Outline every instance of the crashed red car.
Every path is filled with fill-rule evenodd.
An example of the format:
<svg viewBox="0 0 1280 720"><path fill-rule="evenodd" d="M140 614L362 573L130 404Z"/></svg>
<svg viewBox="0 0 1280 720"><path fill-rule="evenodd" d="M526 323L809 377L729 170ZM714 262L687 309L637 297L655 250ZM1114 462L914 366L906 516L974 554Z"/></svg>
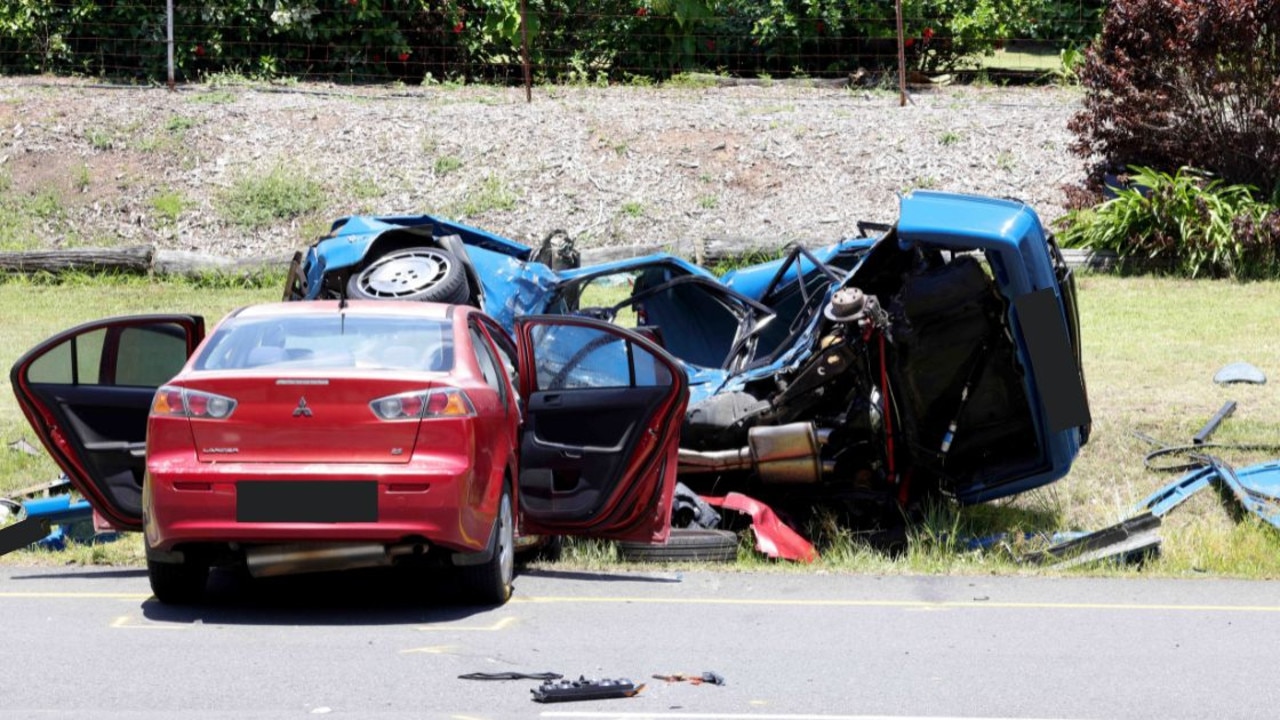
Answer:
<svg viewBox="0 0 1280 720"><path fill-rule="evenodd" d="M211 566L244 563L255 576L385 565L406 560L453 567L472 601L504 603L511 591L517 534L572 534L661 543L669 530L679 429L688 396L686 374L666 352L633 332L583 317L527 317L516 321L514 338L476 308L428 303L346 301L255 305L230 313L207 338L196 315L151 315L96 321L59 334L21 357L11 375L21 407L50 453L96 510L120 530L144 529L151 588L162 602L188 602L202 596Z"/></svg>

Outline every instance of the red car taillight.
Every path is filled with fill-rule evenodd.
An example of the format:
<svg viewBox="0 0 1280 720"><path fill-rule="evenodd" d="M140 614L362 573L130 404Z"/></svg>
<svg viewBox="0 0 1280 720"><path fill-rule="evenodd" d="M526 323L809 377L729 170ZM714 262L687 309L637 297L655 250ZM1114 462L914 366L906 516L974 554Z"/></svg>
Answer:
<svg viewBox="0 0 1280 720"><path fill-rule="evenodd" d="M387 421L410 419L424 419L444 417L457 417L475 415L474 407L464 391L454 388L447 388L405 393L379 398L370 402L370 408L379 419Z"/></svg>
<svg viewBox="0 0 1280 720"><path fill-rule="evenodd" d="M235 409L237 401L229 397L173 386L162 386L157 390L151 409L151 415L212 419L227 419Z"/></svg>

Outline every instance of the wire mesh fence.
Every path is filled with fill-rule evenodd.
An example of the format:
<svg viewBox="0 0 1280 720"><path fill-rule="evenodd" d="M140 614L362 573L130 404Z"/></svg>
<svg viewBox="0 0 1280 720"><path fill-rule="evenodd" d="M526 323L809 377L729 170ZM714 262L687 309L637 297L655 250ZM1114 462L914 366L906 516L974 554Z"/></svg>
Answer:
<svg viewBox="0 0 1280 720"><path fill-rule="evenodd" d="M697 71L738 78L837 77L898 67L900 50L907 71L925 73L1002 71L1031 74L1051 72L1061 64L1060 52L1086 43L1097 31L1105 0L901 0L901 25L895 0L620 0L225 0L221 2L72 0L6 0L0 4L0 72L74 74L140 82L197 81L226 72L262 79L367 83L481 82L508 83L532 82L643 83Z"/></svg>

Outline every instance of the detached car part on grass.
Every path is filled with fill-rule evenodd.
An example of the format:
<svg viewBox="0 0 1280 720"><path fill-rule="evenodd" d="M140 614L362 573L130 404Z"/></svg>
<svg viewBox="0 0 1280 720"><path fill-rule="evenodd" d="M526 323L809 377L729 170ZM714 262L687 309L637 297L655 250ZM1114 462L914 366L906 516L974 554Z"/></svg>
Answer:
<svg viewBox="0 0 1280 720"><path fill-rule="evenodd" d="M633 326L683 362L690 378L690 401L681 436L678 470L682 481L705 496L742 491L792 515L827 507L854 524L901 523L901 507L938 493L965 503L983 502L1040 487L1065 475L1088 435L1091 421L1083 381L1074 278L1033 209L1013 200L919 191L903 196L898 223L818 249L795 248L784 258L716 276L675 256L659 254L587 267L563 267L565 254L545 245L541 251L472 227L430 216L345 218L335 222L329 234L295 257L285 296L296 301L347 296L438 299L475 304L508 327L524 314L579 314ZM573 364L603 363L585 346Z"/></svg>

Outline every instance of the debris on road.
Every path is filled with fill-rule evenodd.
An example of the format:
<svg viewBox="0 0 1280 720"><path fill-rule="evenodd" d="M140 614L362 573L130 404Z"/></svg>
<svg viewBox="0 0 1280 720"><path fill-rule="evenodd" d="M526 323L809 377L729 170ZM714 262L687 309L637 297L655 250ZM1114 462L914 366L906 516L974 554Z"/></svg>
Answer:
<svg viewBox="0 0 1280 720"><path fill-rule="evenodd" d="M590 679L580 676L579 680L549 680L531 691L534 701L544 703L621 698L634 696L644 689L644 684L637 685L626 679Z"/></svg>
<svg viewBox="0 0 1280 720"><path fill-rule="evenodd" d="M725 681L723 677L717 673L709 671L693 674L680 673L662 674L654 674L652 678L672 682L687 682L693 685L709 684L716 685L724 685Z"/></svg>
<svg viewBox="0 0 1280 720"><path fill-rule="evenodd" d="M536 673L502 672L493 673L474 672L457 676L460 679L490 681L507 680L528 679L549 681L563 678L562 674L551 672Z"/></svg>

